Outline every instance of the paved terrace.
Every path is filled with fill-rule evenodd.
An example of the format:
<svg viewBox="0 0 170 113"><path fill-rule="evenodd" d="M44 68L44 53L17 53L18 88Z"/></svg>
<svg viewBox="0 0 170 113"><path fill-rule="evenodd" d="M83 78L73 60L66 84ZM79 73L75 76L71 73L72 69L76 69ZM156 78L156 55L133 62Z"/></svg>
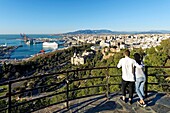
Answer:
<svg viewBox="0 0 170 113"><path fill-rule="evenodd" d="M170 113L170 93L164 93L150 92L149 94L148 92L148 96L145 100L147 104L147 107L143 108L141 107L137 104L137 100L139 99L136 94L134 95L133 104L131 105L127 104L129 103L124 103L119 100L120 95L121 97L120 93L114 93L110 94L110 98L108 101L105 95L101 95L97 96L88 97L80 99L75 99L77 100L70 101L69 106L70 104L70 108L68 110L65 106L67 105L65 103L53 106L34 112L35 113L78 113L76 112L81 113Z"/></svg>

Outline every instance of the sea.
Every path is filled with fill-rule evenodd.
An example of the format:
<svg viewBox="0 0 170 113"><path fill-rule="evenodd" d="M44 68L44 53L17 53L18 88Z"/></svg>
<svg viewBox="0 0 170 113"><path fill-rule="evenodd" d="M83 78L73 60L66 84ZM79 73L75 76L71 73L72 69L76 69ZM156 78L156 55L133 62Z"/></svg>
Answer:
<svg viewBox="0 0 170 113"><path fill-rule="evenodd" d="M40 50L45 50L45 52L50 52L55 50L52 48L43 48L42 43L37 44L29 45L24 42L23 37L21 37L19 33L18 35L16 34L14 35L10 34L12 35L6 34L0 34L0 45L4 45L7 44L7 46L17 46L22 45L22 46L16 49L10 54L10 58L8 59L21 59L28 58L40 52ZM61 36L57 36L42 34L31 34L26 36L33 39L40 38L62 38ZM63 46L59 46L58 49L64 48L63 47Z"/></svg>

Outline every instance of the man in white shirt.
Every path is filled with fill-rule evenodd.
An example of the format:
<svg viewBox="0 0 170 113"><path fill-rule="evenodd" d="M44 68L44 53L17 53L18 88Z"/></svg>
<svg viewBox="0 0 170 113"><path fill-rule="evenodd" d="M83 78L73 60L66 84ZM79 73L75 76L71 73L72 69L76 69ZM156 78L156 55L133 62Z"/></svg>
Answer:
<svg viewBox="0 0 170 113"><path fill-rule="evenodd" d="M129 50L125 50L124 54L125 58L120 59L120 60L117 66L118 68L122 67L122 86L121 88L122 92L122 96L123 97L119 98L125 102L126 92L126 88L129 84L129 103L132 104L133 93L133 89L135 81L134 70L134 66L139 67L137 68L142 68L142 66L141 66L133 59L129 58L130 54L130 51Z"/></svg>

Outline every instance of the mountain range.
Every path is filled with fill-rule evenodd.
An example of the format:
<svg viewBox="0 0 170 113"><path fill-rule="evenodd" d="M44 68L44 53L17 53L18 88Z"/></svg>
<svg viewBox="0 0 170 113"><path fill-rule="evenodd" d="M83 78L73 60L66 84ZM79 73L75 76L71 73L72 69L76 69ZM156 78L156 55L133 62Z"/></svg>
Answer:
<svg viewBox="0 0 170 113"><path fill-rule="evenodd" d="M89 30L79 30L72 32L62 33L64 34L68 34L72 35L79 34L159 34L170 33L170 31L168 30L157 30L143 31L113 31L104 29L98 30L91 30L87 29Z"/></svg>

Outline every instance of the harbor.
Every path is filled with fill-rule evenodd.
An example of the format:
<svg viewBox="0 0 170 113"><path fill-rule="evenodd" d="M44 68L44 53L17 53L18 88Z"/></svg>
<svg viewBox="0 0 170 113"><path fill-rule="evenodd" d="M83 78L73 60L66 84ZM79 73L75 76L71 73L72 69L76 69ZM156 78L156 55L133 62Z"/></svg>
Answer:
<svg viewBox="0 0 170 113"><path fill-rule="evenodd" d="M57 36L43 35L29 35L25 37L23 37L20 35L0 35L0 59L1 61L8 60L20 60L32 57L33 56L40 53L43 50L45 53L50 52L55 50L64 48L64 41L63 41L61 36ZM52 43L54 44L51 44Z"/></svg>

